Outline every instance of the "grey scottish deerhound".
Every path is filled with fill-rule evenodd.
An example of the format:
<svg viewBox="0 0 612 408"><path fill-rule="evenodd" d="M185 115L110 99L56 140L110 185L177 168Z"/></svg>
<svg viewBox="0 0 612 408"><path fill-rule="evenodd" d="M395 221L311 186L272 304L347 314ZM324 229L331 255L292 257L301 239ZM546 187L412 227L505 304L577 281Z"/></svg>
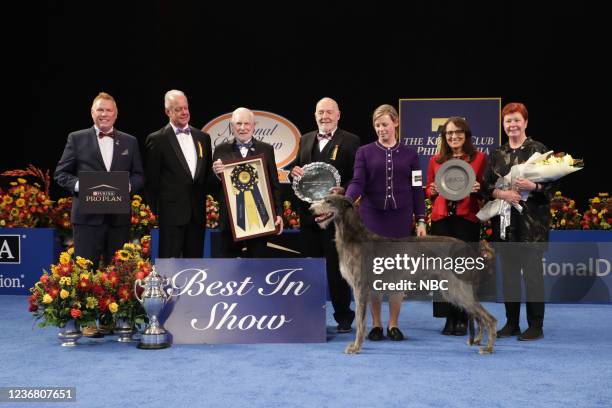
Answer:
<svg viewBox="0 0 612 408"><path fill-rule="evenodd" d="M341 195L333 194L320 201L314 203L310 208L321 228L325 228L333 221L336 227L335 240L339 256L340 270L342 275L352 288L355 300L357 327L355 340L346 347L345 352L351 354L360 352L366 332L366 313L369 296L373 292L372 281L373 274L363 268L362 261L364 256L371 260L375 254L363 253L374 246L369 243L382 242L411 243L406 246L407 251L412 251L416 257L423 254L430 255L441 255L432 250L432 243L442 243L449 244L448 248L452 248L452 254L445 255L470 254L481 251L479 255L490 261L493 259L493 250L483 241L480 245L479 251L475 251L469 244L454 238L441 236L409 237L402 239L386 239L366 230L351 200ZM488 335L487 345L479 349L480 354L492 354L496 335L496 320L480 303L475 294L481 271L471 270L459 275L452 270L440 268L435 270L422 270L417 277L406 271L400 271L401 277L407 280L422 279L433 279L448 280L448 290L440 291L446 300L465 310L470 317L468 345L480 345L486 328ZM479 327L474 338L474 318Z"/></svg>

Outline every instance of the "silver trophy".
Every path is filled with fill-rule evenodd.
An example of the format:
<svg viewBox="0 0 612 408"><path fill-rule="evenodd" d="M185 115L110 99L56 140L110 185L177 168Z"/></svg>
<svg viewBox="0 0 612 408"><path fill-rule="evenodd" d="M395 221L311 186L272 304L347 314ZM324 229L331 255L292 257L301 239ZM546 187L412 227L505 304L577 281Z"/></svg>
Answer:
<svg viewBox="0 0 612 408"><path fill-rule="evenodd" d="M154 266L151 273L143 280L139 279L134 282L134 291L136 299L142 304L144 309L147 314L149 322L142 336L138 347L144 349L159 349L166 348L170 346L168 339L167 333L159 321L158 318L165 304L169 299L172 292L172 288L168 288L167 293L163 288L169 284L169 279L161 277L156 271ZM141 298L138 296L137 289L140 287L144 288Z"/></svg>

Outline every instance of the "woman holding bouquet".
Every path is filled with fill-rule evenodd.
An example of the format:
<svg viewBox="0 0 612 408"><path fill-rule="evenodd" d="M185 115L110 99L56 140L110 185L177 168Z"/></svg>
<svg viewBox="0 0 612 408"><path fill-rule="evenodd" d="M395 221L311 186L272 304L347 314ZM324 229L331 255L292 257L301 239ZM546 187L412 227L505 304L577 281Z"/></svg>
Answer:
<svg viewBox="0 0 612 408"><path fill-rule="evenodd" d="M450 117L442 127L440 153L431 157L428 167L426 194L433 202L431 218L431 234L449 236L457 238L467 242L479 242L480 224L475 214L479 211L480 187L486 166L486 155L476 150L471 140L472 134L467 121L460 117ZM473 186L471 194L459 201L449 201L439 195L435 181L437 172L442 164L451 159L459 159L468 162L476 175L476 180ZM467 331L467 314L463 311L450 303L441 301L433 301L433 313L435 317L446 317L446 323L441 334L448 335L465 335Z"/></svg>
<svg viewBox="0 0 612 408"><path fill-rule="evenodd" d="M508 135L508 143L504 144L491 154L489 165L485 173L482 188L483 195L488 199L501 199L511 204L510 224L504 231L500 231L500 215L492 219L493 235L498 241L539 243L548 241L550 217L550 201L556 189L556 183L536 183L521 177L516 177L508 189L496 188L496 181L511 172L512 166L524 162L537 152L544 153L549 150L543 144L527 136L528 113L526 107L520 103L508 103L501 111L504 132ZM520 252L504 247L500 254L503 274L504 296L507 322L497 333L498 338L517 336L520 341L535 340L543 338L544 300L544 288L542 262L542 246L520 246ZM525 280L528 329L521 333L519 325L521 290L521 269ZM525 201L521 201L521 193L527 193L528 197ZM520 213L517 209L518 205L523 208Z"/></svg>

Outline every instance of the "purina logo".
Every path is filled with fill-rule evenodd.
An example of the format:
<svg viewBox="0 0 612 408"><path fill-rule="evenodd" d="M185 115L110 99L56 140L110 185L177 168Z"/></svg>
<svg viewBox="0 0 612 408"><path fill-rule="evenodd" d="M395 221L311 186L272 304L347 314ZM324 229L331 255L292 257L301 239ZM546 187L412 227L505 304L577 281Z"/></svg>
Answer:
<svg viewBox="0 0 612 408"><path fill-rule="evenodd" d="M119 188L112 186L104 184L100 184L102 185L94 186L89 188L90 190L106 188L110 189L119 190Z"/></svg>
<svg viewBox="0 0 612 408"><path fill-rule="evenodd" d="M295 160L298 151L301 134L297 127L287 119L279 115L270 112L254 110L256 125L254 133L254 137L258 140L271 144L274 148L276 164L278 169L279 181L283 183L289 183L288 175L289 171L282 169ZM224 142L231 142L233 139L230 123L232 113L227 113L212 120L203 127L203 131L210 134L212 141L212 149Z"/></svg>
<svg viewBox="0 0 612 408"><path fill-rule="evenodd" d="M9 264L21 264L20 250L21 251L20 239L20 235L0 235L0 263Z"/></svg>

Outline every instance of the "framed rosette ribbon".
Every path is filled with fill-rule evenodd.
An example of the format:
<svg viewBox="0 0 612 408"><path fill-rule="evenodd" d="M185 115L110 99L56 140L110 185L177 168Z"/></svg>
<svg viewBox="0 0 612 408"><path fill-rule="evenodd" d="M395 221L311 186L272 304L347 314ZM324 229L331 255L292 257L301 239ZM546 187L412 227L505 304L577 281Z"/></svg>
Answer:
<svg viewBox="0 0 612 408"><path fill-rule="evenodd" d="M222 177L227 210L234 240L238 241L266 235L274 235L277 231L274 222L276 218L266 163L264 155L258 155L236 161L224 162L225 167Z"/></svg>

